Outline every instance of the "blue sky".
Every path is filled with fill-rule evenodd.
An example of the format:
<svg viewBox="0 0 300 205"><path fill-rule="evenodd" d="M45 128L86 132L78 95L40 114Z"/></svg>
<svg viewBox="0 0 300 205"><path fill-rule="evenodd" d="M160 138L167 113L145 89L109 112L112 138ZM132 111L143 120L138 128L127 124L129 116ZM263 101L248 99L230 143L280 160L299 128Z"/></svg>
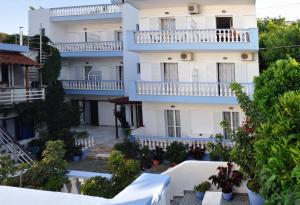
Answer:
<svg viewBox="0 0 300 205"><path fill-rule="evenodd" d="M111 0L1 0L0 7L0 32L13 33L18 32L20 26L23 26L26 33L28 21L27 12L29 6L33 6L37 8L40 6L47 8L64 6L81 5L92 4L109 3ZM272 17L281 15L289 20L294 20L300 17L299 11L300 9L300 0L257 0L257 13L258 17L272 16Z"/></svg>

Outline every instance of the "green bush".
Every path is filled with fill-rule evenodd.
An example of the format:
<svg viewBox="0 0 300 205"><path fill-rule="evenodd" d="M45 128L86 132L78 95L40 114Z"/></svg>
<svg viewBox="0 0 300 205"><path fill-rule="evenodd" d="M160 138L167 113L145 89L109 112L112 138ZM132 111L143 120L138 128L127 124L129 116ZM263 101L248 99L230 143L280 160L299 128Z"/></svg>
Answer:
<svg viewBox="0 0 300 205"><path fill-rule="evenodd" d="M128 137L125 137L122 143L119 143L115 144L114 149L120 151L126 158L137 159L140 151L138 143L134 141L135 142L130 141Z"/></svg>
<svg viewBox="0 0 300 205"><path fill-rule="evenodd" d="M210 159L213 161L231 161L230 158L230 154L231 148L225 147L222 142L223 140L223 136L221 135L216 135L216 143L211 143L213 142L208 143L207 148L208 146L208 150L210 153Z"/></svg>
<svg viewBox="0 0 300 205"><path fill-rule="evenodd" d="M115 193L114 193L111 180L108 179L103 177L97 176L98 177L93 177L88 180L81 188L82 194L86 195L102 197L107 198L113 198Z"/></svg>
<svg viewBox="0 0 300 205"><path fill-rule="evenodd" d="M194 187L194 191L201 192L205 192L209 190L211 186L211 183L207 181L204 182L195 186Z"/></svg>
<svg viewBox="0 0 300 205"><path fill-rule="evenodd" d="M171 143L171 145L167 147L166 152L165 158L171 162L177 164L182 162L186 159L188 154L187 147L183 143L174 141L176 142Z"/></svg>
<svg viewBox="0 0 300 205"><path fill-rule="evenodd" d="M125 160L123 155L118 151L113 151L110 156L108 162L108 169L111 174L112 172L112 177L110 180L101 178L91 178L84 184L82 188L84 191L83 193L87 195L103 197L108 198L112 198L125 188L137 178L140 173L140 166L138 162L133 160ZM109 190L101 190L106 187Z"/></svg>

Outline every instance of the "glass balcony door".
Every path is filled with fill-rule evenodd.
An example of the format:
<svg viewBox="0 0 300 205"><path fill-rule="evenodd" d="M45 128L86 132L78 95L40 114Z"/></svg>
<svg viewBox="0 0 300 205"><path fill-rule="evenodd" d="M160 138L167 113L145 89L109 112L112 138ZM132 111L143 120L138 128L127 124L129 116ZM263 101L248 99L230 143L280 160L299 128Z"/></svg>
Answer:
<svg viewBox="0 0 300 205"><path fill-rule="evenodd" d="M181 128L180 111L178 110L165 110L165 118L166 124L167 136L170 137L181 137Z"/></svg>

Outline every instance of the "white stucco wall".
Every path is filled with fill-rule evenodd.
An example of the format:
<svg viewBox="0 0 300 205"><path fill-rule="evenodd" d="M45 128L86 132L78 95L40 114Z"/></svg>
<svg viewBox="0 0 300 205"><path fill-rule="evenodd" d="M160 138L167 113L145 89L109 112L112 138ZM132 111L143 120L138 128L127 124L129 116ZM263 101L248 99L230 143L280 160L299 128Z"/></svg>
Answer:
<svg viewBox="0 0 300 205"><path fill-rule="evenodd" d="M201 74L199 80L202 82L217 82L217 63L235 63L235 75L236 81L241 83L252 82L254 77L259 75L258 54L253 52L253 61L242 61L241 56L242 52L232 53L193 53L193 61L182 61L180 58L180 53L141 53L141 71L140 80L151 81L162 81L161 63L178 63L178 71L179 81L184 82L191 82L193 69L199 69ZM228 58L225 61L224 58Z"/></svg>
<svg viewBox="0 0 300 205"><path fill-rule="evenodd" d="M200 5L200 15L190 15L188 12L187 6L177 7L164 8L144 9L140 10L140 17L139 22L140 26L140 30L159 30L159 18L166 17L175 17L176 23L176 29L189 29L194 28L201 29L212 29L216 28L216 16L224 16L233 17L233 26L236 28L244 28L244 29L257 27L256 18L256 12L255 5L208 5L206 6Z"/></svg>
<svg viewBox="0 0 300 205"><path fill-rule="evenodd" d="M84 67L87 66L92 66L92 71L102 71L102 80L116 80L117 76L116 72L117 70L117 66L122 66L122 58L107 58L99 59L95 58L92 58L88 59L80 59L64 60L63 66L60 75L59 79L64 80L84 80L85 78L85 71Z"/></svg>
<svg viewBox="0 0 300 205"><path fill-rule="evenodd" d="M219 123L223 120L222 116L222 112L226 111L231 112L240 112L240 122L241 124L245 116L239 106L215 105L207 105L187 104L165 103L145 103L144 101L142 106L143 112L143 122L145 127L143 135L162 136L166 136L166 126L164 110L180 110L181 126L181 132L183 137L211 137L209 136L224 132Z"/></svg>

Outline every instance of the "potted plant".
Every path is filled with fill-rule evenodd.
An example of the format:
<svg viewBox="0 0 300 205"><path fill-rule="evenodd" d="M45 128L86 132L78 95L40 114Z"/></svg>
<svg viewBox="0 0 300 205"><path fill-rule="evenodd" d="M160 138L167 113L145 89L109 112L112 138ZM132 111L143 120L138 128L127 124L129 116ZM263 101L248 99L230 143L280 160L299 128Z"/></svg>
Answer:
<svg viewBox="0 0 300 205"><path fill-rule="evenodd" d="M202 201L204 197L205 193L205 192L209 190L211 186L211 183L207 181L204 182L199 184L195 186L194 187L194 191L196 191L196 198Z"/></svg>
<svg viewBox="0 0 300 205"><path fill-rule="evenodd" d="M202 159L205 154L205 148L196 147L193 146L189 148L189 156L191 159L200 160Z"/></svg>
<svg viewBox="0 0 300 205"><path fill-rule="evenodd" d="M151 168L152 163L151 152L147 146L146 146L142 148L141 148L139 152L139 158L141 169L144 170Z"/></svg>
<svg viewBox="0 0 300 205"><path fill-rule="evenodd" d="M219 172L217 175L213 175L209 177L209 180L212 180L212 184L216 186L217 186L218 190L221 187L224 200L228 201L232 200L232 194L233 186L240 186L240 184L242 181L243 176L242 173L237 170L233 170L233 164L231 163L227 163L227 167L225 167L221 166L217 168Z"/></svg>
<svg viewBox="0 0 300 205"><path fill-rule="evenodd" d="M188 154L187 149L187 148L183 143L174 141L176 142L171 143L170 146L167 147L166 155L166 159L170 161L172 163L172 167L173 166L182 162L186 159Z"/></svg>
<svg viewBox="0 0 300 205"><path fill-rule="evenodd" d="M151 152L152 158L152 162L154 166L158 166L163 160L163 156L164 152L163 149L157 146L156 146L155 150L152 150Z"/></svg>

